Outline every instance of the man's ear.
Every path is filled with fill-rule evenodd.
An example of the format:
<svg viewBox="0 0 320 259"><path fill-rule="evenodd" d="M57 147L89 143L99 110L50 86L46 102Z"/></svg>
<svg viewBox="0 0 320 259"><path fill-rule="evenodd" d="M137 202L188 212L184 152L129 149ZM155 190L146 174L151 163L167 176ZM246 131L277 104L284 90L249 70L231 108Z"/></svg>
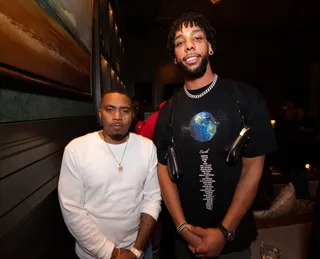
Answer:
<svg viewBox="0 0 320 259"><path fill-rule="evenodd" d="M209 51L209 55L213 55L214 53L214 52L210 43L208 42Z"/></svg>
<svg viewBox="0 0 320 259"><path fill-rule="evenodd" d="M98 110L98 113L100 121L102 121L101 116L102 118L101 109L100 107Z"/></svg>
<svg viewBox="0 0 320 259"><path fill-rule="evenodd" d="M178 63L177 58L174 58L174 64L177 64Z"/></svg>

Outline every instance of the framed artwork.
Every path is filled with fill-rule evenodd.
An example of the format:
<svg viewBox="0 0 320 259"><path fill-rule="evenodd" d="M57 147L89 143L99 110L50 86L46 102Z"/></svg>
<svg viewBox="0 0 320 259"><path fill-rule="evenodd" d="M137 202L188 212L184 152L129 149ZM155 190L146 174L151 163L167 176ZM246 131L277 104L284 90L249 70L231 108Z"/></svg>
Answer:
<svg viewBox="0 0 320 259"><path fill-rule="evenodd" d="M91 96L92 91L90 81L92 38L93 4L93 0L35 0L31 1L21 0L0 0L0 36L1 40L0 55L0 73L22 78L77 94Z"/></svg>

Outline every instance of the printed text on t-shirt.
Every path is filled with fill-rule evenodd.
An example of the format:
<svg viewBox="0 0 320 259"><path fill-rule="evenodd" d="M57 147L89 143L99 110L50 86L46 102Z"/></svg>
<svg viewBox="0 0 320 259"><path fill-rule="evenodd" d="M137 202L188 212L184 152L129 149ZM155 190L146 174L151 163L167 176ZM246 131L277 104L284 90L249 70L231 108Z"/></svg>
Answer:
<svg viewBox="0 0 320 259"><path fill-rule="evenodd" d="M200 155L202 162L202 164L200 164L200 175L199 173L200 179L201 184L202 182L202 187L199 191L203 192L203 200L205 201L205 205L207 210L213 210L213 205L215 197L214 196L215 189L214 184L215 183L213 170L212 169L212 165L207 163L210 149L206 150L200 150Z"/></svg>

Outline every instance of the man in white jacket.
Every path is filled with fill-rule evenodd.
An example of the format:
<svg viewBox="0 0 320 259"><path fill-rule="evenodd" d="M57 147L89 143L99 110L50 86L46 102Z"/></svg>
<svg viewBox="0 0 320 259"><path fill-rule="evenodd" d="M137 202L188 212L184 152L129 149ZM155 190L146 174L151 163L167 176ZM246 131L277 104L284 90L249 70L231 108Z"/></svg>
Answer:
<svg viewBox="0 0 320 259"><path fill-rule="evenodd" d="M161 197L157 173L157 160L156 149L152 141L132 133L128 133L132 118L131 100L123 90L116 89L110 91L103 95L99 111L99 115L103 125L103 130L91 133L73 140L66 146L63 157L58 188L59 198L62 212L66 225L76 241L76 253L80 259L105 259L142 258L151 233L159 214Z"/></svg>

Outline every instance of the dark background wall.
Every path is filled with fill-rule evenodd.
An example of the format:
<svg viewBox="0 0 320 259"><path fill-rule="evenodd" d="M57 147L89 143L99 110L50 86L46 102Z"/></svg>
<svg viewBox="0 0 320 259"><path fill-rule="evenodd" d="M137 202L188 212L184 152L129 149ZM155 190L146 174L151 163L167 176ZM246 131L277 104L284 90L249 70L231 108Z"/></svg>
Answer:
<svg viewBox="0 0 320 259"><path fill-rule="evenodd" d="M217 40L218 44L217 51L212 59L212 64L213 70L221 76L238 80L255 85L264 95L269 105L270 110L274 115L284 101L293 100L307 108L310 106L310 88L317 88L319 84L314 82L315 74L320 73L318 69L315 73L318 62L319 50L316 46L315 41L320 43L320 39L312 40L303 34L292 35L288 34L286 30L266 29L257 30L251 29L224 29L218 32ZM150 82L153 86L153 94L151 98L153 99L154 109L164 98L164 87L168 84L179 84L183 85L183 79L176 67L168 55L165 45L168 28L165 26L157 26L152 33L144 38L132 38L132 43L130 46L135 50L131 61L134 77L136 82ZM136 92L139 92L139 88L141 84L136 84ZM304 43L296 42L298 40ZM319 96L319 89L317 93Z"/></svg>
<svg viewBox="0 0 320 259"><path fill-rule="evenodd" d="M62 113L60 118L7 123L0 124L0 136L6 136L0 139L0 251L0 257L5 259L28 258L67 258L68 252L73 253L73 242L63 223L58 203L56 190L64 147L71 139L84 134L94 129L95 121L95 116L84 116L64 117Z"/></svg>
<svg viewBox="0 0 320 259"><path fill-rule="evenodd" d="M142 0L138 2L119 0L128 33L130 37L130 65L136 86L138 88L148 83L153 85L152 93L153 109L164 99L164 88L168 85L184 84L182 78L168 56L165 46L169 27L174 19L184 12L197 12L203 14L216 29L217 33L217 50L212 60L213 69L221 76L243 81L255 85L265 96L271 113L274 117L284 100L292 100L305 107L315 118L320 117L318 104L320 100L320 88L317 74L319 74L320 52L318 47L320 43L319 32L319 1L280 1L274 0L259 2L252 0L239 1L235 0L222 1L215 5L208 0L198 0L196 4L193 0L180 0L172 1L168 0L154 1Z"/></svg>

